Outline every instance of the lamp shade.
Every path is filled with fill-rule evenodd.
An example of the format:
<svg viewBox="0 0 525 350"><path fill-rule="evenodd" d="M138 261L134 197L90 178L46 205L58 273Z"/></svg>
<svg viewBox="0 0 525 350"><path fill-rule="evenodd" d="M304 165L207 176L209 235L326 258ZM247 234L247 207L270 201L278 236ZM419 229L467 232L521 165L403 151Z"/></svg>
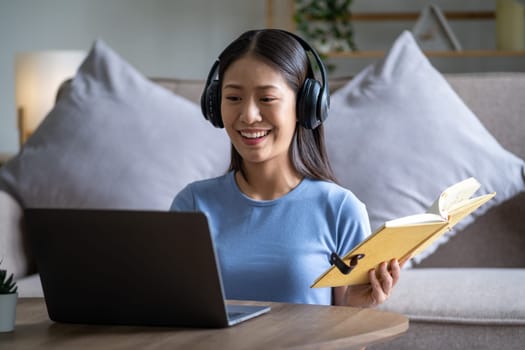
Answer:
<svg viewBox="0 0 525 350"><path fill-rule="evenodd" d="M41 51L37 52L17 53L15 60L16 105L19 112L19 123L21 135L20 134L21 143L25 142L25 138L33 132L54 105L57 91L61 83L65 80L74 76L79 66L86 56L86 51Z"/></svg>

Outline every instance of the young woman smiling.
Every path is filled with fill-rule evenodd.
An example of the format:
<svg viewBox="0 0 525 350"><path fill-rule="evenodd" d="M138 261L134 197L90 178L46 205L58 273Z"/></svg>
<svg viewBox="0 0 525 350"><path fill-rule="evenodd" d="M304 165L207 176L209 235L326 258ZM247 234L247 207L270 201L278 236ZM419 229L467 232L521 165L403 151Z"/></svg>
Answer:
<svg viewBox="0 0 525 350"><path fill-rule="evenodd" d="M348 190L337 185L326 154L322 122L327 118L329 99L324 67L316 52L300 37L282 30L267 29L248 31L227 46L211 69L202 100L203 115L216 127L224 127L232 143L230 170L224 176L191 183L177 195L172 204L172 210L203 212L207 215L217 251L227 299L236 299L361 306L375 306L385 301L399 278L400 268L397 261L386 262L370 272L370 284L346 287L311 289L310 285L329 265L332 251L343 255L371 233L366 207ZM308 54L314 55L323 75L323 82L316 81Z"/></svg>

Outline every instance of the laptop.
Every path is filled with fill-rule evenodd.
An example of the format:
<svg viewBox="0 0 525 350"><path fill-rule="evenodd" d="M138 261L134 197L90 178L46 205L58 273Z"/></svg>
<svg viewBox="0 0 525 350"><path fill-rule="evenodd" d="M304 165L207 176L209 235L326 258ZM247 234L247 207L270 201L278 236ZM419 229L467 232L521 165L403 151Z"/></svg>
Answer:
<svg viewBox="0 0 525 350"><path fill-rule="evenodd" d="M30 208L25 210L28 237L40 275L49 318L55 322L93 324L193 327L227 327L271 311L268 305L232 305L226 304L219 266L206 216L201 213L193 213L126 210L57 209Z"/></svg>

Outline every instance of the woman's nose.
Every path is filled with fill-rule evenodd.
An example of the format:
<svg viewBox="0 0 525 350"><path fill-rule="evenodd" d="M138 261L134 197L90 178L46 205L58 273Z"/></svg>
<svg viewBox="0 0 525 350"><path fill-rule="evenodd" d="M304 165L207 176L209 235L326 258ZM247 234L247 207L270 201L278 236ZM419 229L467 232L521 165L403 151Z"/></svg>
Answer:
<svg viewBox="0 0 525 350"><path fill-rule="evenodd" d="M251 100L246 100L246 101L243 105L241 111L240 119L247 124L252 124L256 122L260 122L262 120L262 116L261 116L259 107L258 107L256 102L250 99Z"/></svg>

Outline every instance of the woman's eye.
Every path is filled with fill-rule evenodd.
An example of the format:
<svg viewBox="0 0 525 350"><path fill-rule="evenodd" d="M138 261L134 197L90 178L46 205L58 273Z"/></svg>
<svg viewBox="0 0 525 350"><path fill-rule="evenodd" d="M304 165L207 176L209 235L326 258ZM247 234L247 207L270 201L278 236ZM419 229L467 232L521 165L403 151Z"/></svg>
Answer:
<svg viewBox="0 0 525 350"><path fill-rule="evenodd" d="M276 100L276 98L270 97L264 97L260 99L262 100L260 101L265 102L271 102L275 100Z"/></svg>
<svg viewBox="0 0 525 350"><path fill-rule="evenodd" d="M240 97L236 96L226 96L225 99L230 101L235 102L240 100Z"/></svg>

